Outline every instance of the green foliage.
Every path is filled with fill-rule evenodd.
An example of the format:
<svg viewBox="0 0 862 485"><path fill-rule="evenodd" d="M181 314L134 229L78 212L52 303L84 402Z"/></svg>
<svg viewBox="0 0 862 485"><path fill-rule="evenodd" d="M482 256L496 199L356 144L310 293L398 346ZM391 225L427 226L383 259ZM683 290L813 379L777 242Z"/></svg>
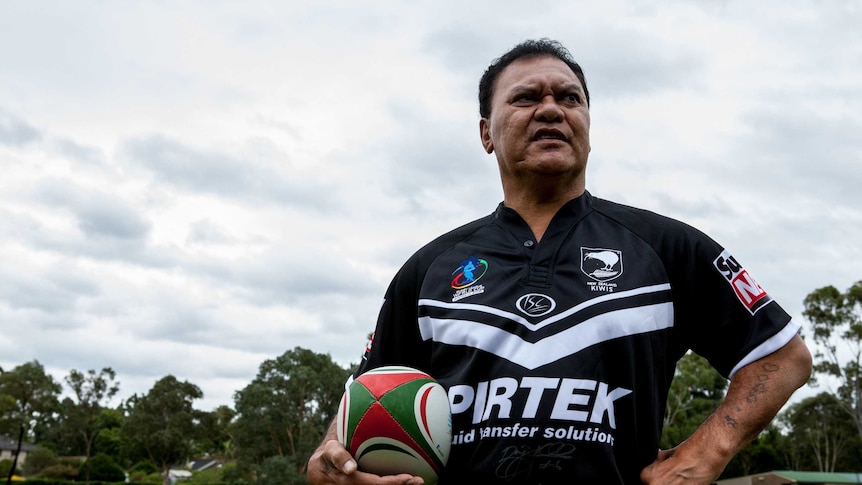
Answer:
<svg viewBox="0 0 862 485"><path fill-rule="evenodd" d="M43 469L36 477L41 479L50 480L67 480L72 481L76 480L78 476L79 466L73 466L68 464L58 463L57 464L49 466ZM28 478L28 485L32 479Z"/></svg>
<svg viewBox="0 0 862 485"><path fill-rule="evenodd" d="M68 427L75 433L80 435L84 441L84 457L89 458L92 452L93 444L100 431L101 417L103 409L107 403L119 390L119 385L115 382L116 374L110 367L105 367L98 373L94 370L88 370L86 374L76 370L71 370L65 381L72 391L74 399L65 399L63 403L65 408L65 421ZM90 472L91 467L85 466L82 475L88 484L92 476Z"/></svg>
<svg viewBox="0 0 862 485"><path fill-rule="evenodd" d="M236 484L243 483L247 483L243 478L241 471L234 462L233 464L228 464L223 466L221 470L222 474L222 479L225 483Z"/></svg>
<svg viewBox="0 0 862 485"><path fill-rule="evenodd" d="M786 446L787 442L786 438L782 436L777 426L771 425L743 450L732 459L725 469L720 478L730 478L788 468L781 452L782 448Z"/></svg>
<svg viewBox="0 0 862 485"><path fill-rule="evenodd" d="M151 462L147 460L143 460L135 464L129 471L130 474L135 473L141 473L145 475L151 474L159 471L159 468Z"/></svg>
<svg viewBox="0 0 862 485"><path fill-rule="evenodd" d="M233 458L231 426L237 414L233 409L228 406L223 405L218 407L213 412L196 411L195 416L196 424L195 428L194 453L199 456L213 456L225 461Z"/></svg>
<svg viewBox="0 0 862 485"><path fill-rule="evenodd" d="M304 474L299 471L294 457L273 456L264 460L257 482L258 485L300 485L306 482Z"/></svg>
<svg viewBox="0 0 862 485"><path fill-rule="evenodd" d="M29 452L26 460L21 466L24 475L28 477L37 475L45 469L59 464L59 459L54 451L43 447L37 447L37 448Z"/></svg>
<svg viewBox="0 0 862 485"><path fill-rule="evenodd" d="M190 480L192 482L199 485L214 485L223 483L223 476L221 468L211 468L206 470L195 472Z"/></svg>
<svg viewBox="0 0 862 485"><path fill-rule="evenodd" d="M77 458L71 457L59 457L60 464L70 466L78 469L83 462L83 460Z"/></svg>
<svg viewBox="0 0 862 485"><path fill-rule="evenodd" d="M133 458L138 457L146 458L159 466L167 483L167 474L172 464L185 461L192 451L192 441L195 431L195 414L192 403L196 399L200 399L203 395L198 387L188 382L181 382L172 376L167 376L156 382L153 388L144 396L130 398L131 408L122 431L122 436L128 441Z"/></svg>
<svg viewBox="0 0 862 485"><path fill-rule="evenodd" d="M74 483L67 480L53 479L36 478L34 479L29 479L23 484L28 485L74 485ZM125 481L117 482L98 481L94 481L90 483L93 485L125 485Z"/></svg>
<svg viewBox="0 0 862 485"><path fill-rule="evenodd" d="M132 475L130 473L130 481L145 483L155 483L159 484L163 483L164 479L162 472L154 472L152 473L142 475L136 474L134 475L138 478L132 478Z"/></svg>
<svg viewBox="0 0 862 485"><path fill-rule="evenodd" d="M121 428L111 428L107 429L100 429L94 440L92 450L93 453L100 453L108 455L118 463L120 463L122 450L122 445L123 439L121 433Z"/></svg>
<svg viewBox="0 0 862 485"><path fill-rule="evenodd" d="M39 362L35 361L17 366L13 370L0 373L0 434L17 437L22 426L24 430L24 441L32 440L33 436L32 431L51 419L58 411L59 406L58 397L61 391L61 386L47 373Z"/></svg>
<svg viewBox="0 0 862 485"><path fill-rule="evenodd" d="M791 405L780 417L780 422L789 429L787 450L793 466L801 469L828 472L860 469L859 451L862 447L862 440L857 432L853 418L837 397L829 393L821 393Z"/></svg>
<svg viewBox="0 0 862 485"><path fill-rule="evenodd" d="M679 360L669 392L660 446L665 449L672 448L690 436L718 405L725 393L727 386L727 380L723 377L711 366L707 360L690 351Z"/></svg>
<svg viewBox="0 0 862 485"><path fill-rule="evenodd" d="M89 466L89 478L95 481L118 482L125 480L125 472L112 458L105 454L96 454L81 465L78 475L80 477L84 476L87 469Z"/></svg>
<svg viewBox="0 0 862 485"><path fill-rule="evenodd" d="M13 464L13 460L8 459L0 460L0 477L3 477L4 479L9 476L9 473L12 468ZM21 475L21 472L19 468L16 468L15 475Z"/></svg>
<svg viewBox="0 0 862 485"><path fill-rule="evenodd" d="M862 281L858 281L843 293L832 286L823 287L812 292L805 297L803 315L813 324L814 356L814 372L838 380L839 384L837 392L838 402L852 417L858 434L862 437Z"/></svg>
<svg viewBox="0 0 862 485"><path fill-rule="evenodd" d="M238 464L240 473L250 479L259 481L268 476L286 476L282 468L288 464L293 467L292 472L302 475L308 459L327 429L337 409L349 371L335 364L328 354L318 354L302 348L295 348L274 359L263 362L255 379L247 386L235 394L235 406L238 416L231 428L238 452ZM273 461L267 462L271 457L282 457L286 459Z"/></svg>

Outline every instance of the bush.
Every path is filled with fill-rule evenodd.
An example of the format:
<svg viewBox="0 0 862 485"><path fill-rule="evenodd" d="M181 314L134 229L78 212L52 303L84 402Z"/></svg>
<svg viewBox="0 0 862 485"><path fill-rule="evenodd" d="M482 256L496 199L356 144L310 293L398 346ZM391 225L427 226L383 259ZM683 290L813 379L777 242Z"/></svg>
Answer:
<svg viewBox="0 0 862 485"><path fill-rule="evenodd" d="M59 461L54 451L40 446L27 454L27 459L21 467L25 476L36 476L45 469L59 464Z"/></svg>
<svg viewBox="0 0 862 485"><path fill-rule="evenodd" d="M222 480L227 483L231 483L235 484L242 483L246 483L241 473L236 464L226 464L221 468L222 474Z"/></svg>
<svg viewBox="0 0 862 485"><path fill-rule="evenodd" d="M134 473L141 473L144 475L148 475L159 471L158 467L150 461L145 460L137 463L129 470L130 475Z"/></svg>
<svg viewBox="0 0 862 485"><path fill-rule="evenodd" d="M143 476L139 481L142 483L159 483L159 484L163 483L163 477L161 472L155 472Z"/></svg>
<svg viewBox="0 0 862 485"><path fill-rule="evenodd" d="M84 461L80 459L68 457L60 457L59 460L59 464L64 465L70 466L74 468L78 469Z"/></svg>
<svg viewBox="0 0 862 485"><path fill-rule="evenodd" d="M5 460L0 460L0 477L4 478L8 477L13 464L13 460L7 459L3 459ZM23 475L17 467L14 474L19 475Z"/></svg>
<svg viewBox="0 0 862 485"><path fill-rule="evenodd" d="M257 481L257 485L287 485L300 484L304 482L305 478L298 473L294 463L289 457L275 456L264 460L261 469L261 473Z"/></svg>
<svg viewBox="0 0 862 485"><path fill-rule="evenodd" d="M74 467L67 464L61 464L59 463L54 465L47 467L40 471L36 478L51 480L67 480L72 481L76 479L78 475L78 467Z"/></svg>
<svg viewBox="0 0 862 485"><path fill-rule="evenodd" d="M65 480L45 479L37 478L26 480L25 485L74 485L82 483ZM117 482L95 481L91 481L89 485L125 485L125 481Z"/></svg>
<svg viewBox="0 0 862 485"><path fill-rule="evenodd" d="M222 474L220 468L211 468L206 470L194 472L190 480L192 482L196 484L202 485L217 484L222 482Z"/></svg>
<svg viewBox="0 0 862 485"><path fill-rule="evenodd" d="M89 463L89 481L121 482L125 481L126 476L124 470L118 465L114 461L110 456L102 453L98 453L89 460L82 463L78 473L79 479L87 479L87 467Z"/></svg>

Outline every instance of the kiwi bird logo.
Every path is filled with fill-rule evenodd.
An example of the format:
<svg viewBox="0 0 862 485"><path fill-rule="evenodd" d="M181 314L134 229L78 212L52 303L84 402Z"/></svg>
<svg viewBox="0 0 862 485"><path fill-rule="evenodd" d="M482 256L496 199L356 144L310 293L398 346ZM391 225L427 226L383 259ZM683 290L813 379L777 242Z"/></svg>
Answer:
<svg viewBox="0 0 862 485"><path fill-rule="evenodd" d="M616 278L621 275L623 271L622 260L622 251L610 249L598 248L589 248L581 247L581 269L584 274L597 281L608 281Z"/></svg>

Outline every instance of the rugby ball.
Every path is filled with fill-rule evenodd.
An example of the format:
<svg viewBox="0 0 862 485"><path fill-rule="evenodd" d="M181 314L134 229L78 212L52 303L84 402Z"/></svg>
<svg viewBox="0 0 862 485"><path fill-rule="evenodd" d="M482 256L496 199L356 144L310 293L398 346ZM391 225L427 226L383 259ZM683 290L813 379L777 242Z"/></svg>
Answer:
<svg viewBox="0 0 862 485"><path fill-rule="evenodd" d="M383 476L405 473L423 478L426 484L435 484L448 459L452 440L451 415L447 393L443 387L428 374L413 368L400 366L385 366L368 371L350 382L345 391L339 406L336 422L338 439L354 457L360 470Z"/></svg>

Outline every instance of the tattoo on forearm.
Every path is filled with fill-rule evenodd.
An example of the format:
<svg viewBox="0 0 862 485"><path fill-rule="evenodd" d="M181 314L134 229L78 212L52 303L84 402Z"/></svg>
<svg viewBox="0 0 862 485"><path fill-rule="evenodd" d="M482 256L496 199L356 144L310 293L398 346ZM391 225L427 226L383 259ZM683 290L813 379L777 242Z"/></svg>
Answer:
<svg viewBox="0 0 862 485"><path fill-rule="evenodd" d="M727 424L734 428L736 428L738 424L737 420L730 416L730 415L726 415L724 419Z"/></svg>
<svg viewBox="0 0 862 485"><path fill-rule="evenodd" d="M756 376L758 381L750 390L744 400L748 403L755 403L758 399L758 395L766 393L768 389L767 387L767 383L770 379L770 374L778 371L780 367L776 364L767 362L762 364L760 368L761 373ZM724 416L724 420L727 425L735 428L739 425L739 421L733 416L729 414ZM742 413L742 407L738 405L733 407L736 413Z"/></svg>
<svg viewBox="0 0 862 485"><path fill-rule="evenodd" d="M746 402L752 403L757 401L758 395L767 392L767 388L766 383L770 378L769 374L775 372L779 369L779 366L773 363L765 362L767 363L762 364L760 369L763 373L759 374L757 378L759 382L753 386L746 398Z"/></svg>

